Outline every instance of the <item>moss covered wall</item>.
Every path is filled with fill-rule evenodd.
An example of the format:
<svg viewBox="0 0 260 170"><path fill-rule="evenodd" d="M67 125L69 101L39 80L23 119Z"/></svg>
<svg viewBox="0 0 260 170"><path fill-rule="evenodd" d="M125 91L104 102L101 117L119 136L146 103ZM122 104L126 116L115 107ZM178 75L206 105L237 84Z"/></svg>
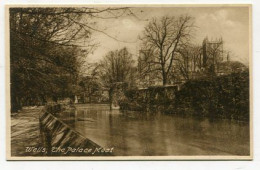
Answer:
<svg viewBox="0 0 260 170"><path fill-rule="evenodd" d="M144 89L127 90L124 92L125 98L119 102L120 108L124 110L147 111L155 112L159 111L165 113L171 114L192 115L215 118L220 118L242 120L249 120L249 74L246 70L245 72L229 74L229 75L209 77L203 79L191 80L185 83L179 88L176 86L169 86L151 87Z"/></svg>
<svg viewBox="0 0 260 170"><path fill-rule="evenodd" d="M189 81L183 85L182 89L176 93L176 97L174 102L174 106L177 112L183 114L190 114L215 118L216 117L230 119L245 120L249 120L249 103L250 99L249 94L249 72L243 72L241 73L235 73L228 75L209 78L211 79L206 79Z"/></svg>
<svg viewBox="0 0 260 170"><path fill-rule="evenodd" d="M125 91L125 98L119 102L121 110L122 109L130 110L143 111L154 111L164 109L169 106L174 99L175 97L175 93L177 92L178 88L177 86L157 86L155 87L151 87L143 89L141 89L129 90Z"/></svg>

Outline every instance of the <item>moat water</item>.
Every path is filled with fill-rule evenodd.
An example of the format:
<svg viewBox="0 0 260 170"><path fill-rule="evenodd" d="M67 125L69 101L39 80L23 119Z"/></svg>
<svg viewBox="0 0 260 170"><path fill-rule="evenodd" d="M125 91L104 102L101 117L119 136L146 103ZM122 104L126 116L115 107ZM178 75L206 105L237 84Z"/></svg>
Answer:
<svg viewBox="0 0 260 170"><path fill-rule="evenodd" d="M114 155L135 156L155 156L194 155L249 155L250 142L249 141L249 123L247 122L224 120L211 120L204 118L185 117L173 115L168 115L157 113L152 113L128 111L110 110L109 105L103 104L80 104L76 106L76 110L74 113L66 112L59 116L64 122L86 137L103 147L110 148L114 148Z"/></svg>

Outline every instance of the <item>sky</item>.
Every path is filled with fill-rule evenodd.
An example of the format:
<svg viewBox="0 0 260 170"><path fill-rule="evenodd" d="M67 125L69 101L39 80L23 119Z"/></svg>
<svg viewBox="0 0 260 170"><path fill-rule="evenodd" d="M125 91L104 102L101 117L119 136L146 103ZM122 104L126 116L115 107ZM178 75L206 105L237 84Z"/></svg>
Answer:
<svg viewBox="0 0 260 170"><path fill-rule="evenodd" d="M117 39L117 41L104 34L99 32L93 32L92 37L95 42L99 43L99 45L93 53L88 56L88 61L93 62L97 62L110 51L120 49L126 46L136 59L139 51L140 41L138 38L142 33L145 27L152 18L159 18L165 16L173 16L177 17L183 15L189 15L194 17L196 29L193 34L193 44L202 44L203 39L207 36L209 40L213 40L222 37L224 44L224 49L231 52L230 53L231 60L235 61L239 61L247 65L249 62L249 11L248 7L160 7L162 8L154 7L137 7L130 9L136 16L129 15L120 17L116 19L115 18L109 19L98 19L97 22L96 28Z"/></svg>

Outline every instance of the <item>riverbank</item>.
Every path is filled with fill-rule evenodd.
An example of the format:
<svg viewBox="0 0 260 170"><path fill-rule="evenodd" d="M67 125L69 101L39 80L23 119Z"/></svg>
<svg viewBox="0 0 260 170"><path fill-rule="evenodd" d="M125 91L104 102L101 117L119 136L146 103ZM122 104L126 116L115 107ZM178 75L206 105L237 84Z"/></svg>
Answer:
<svg viewBox="0 0 260 170"><path fill-rule="evenodd" d="M246 122L242 122L219 119L211 120L207 118L200 119L200 118L189 116L175 115L161 114L158 112L134 111L124 110L125 111L115 110L110 110L109 105L89 104L76 105L77 113L73 119L77 121L70 121L70 125L78 132L106 148L114 148L114 156L121 156L188 156L197 155L204 156L209 155L244 156L250 154L250 150L249 124Z"/></svg>
<svg viewBox="0 0 260 170"><path fill-rule="evenodd" d="M129 90L125 92L125 96L119 103L121 109L124 110L143 111L152 112L158 112L170 114L177 114L211 118L230 119L248 121L250 112L249 107L249 72L242 72L240 73L235 73L228 75L208 77L201 79L190 80L185 83L179 88L176 86L164 86L150 87L143 89Z"/></svg>
<svg viewBox="0 0 260 170"><path fill-rule="evenodd" d="M24 107L20 112L11 114L11 156L54 156L112 156L113 154L111 148L104 148L90 140L86 137L77 132L71 127L62 121L62 118L66 117L66 113L71 112L75 112L73 106L60 104L51 105L38 107ZM59 118L55 117L59 114L62 116Z"/></svg>
<svg viewBox="0 0 260 170"><path fill-rule="evenodd" d="M43 106L39 106L41 107L24 107L19 113L11 115L11 156L39 156L41 155L37 152L26 152L26 147L39 147L40 145L40 131L39 120L39 116L43 108Z"/></svg>

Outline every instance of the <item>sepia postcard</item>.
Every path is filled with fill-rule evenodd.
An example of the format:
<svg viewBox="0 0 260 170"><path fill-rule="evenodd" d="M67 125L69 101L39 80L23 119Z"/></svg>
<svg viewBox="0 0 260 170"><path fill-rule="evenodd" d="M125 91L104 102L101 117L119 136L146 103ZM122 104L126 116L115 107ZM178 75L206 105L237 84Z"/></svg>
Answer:
<svg viewBox="0 0 260 170"><path fill-rule="evenodd" d="M253 160L252 123L252 70L251 5L247 4L161 5L83 5L6 5L6 66L7 146L6 150L7 160L249 160Z"/></svg>

